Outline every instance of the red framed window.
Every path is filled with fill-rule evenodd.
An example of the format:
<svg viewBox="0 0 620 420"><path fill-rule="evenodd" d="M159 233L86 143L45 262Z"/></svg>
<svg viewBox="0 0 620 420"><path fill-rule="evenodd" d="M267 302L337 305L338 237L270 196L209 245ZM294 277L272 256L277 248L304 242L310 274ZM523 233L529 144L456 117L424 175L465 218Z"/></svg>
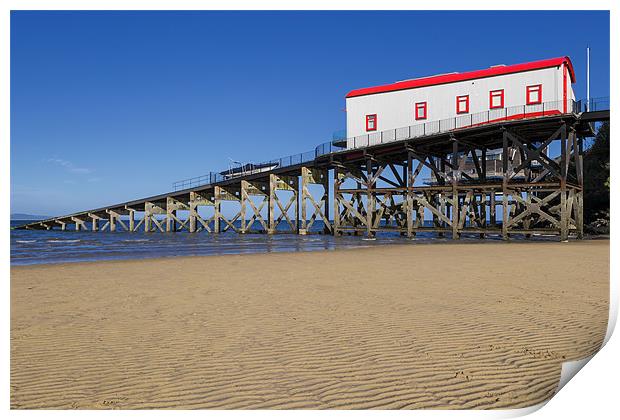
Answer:
<svg viewBox="0 0 620 420"><path fill-rule="evenodd" d="M461 96L457 96L456 99L456 113L459 114L469 113L469 95L463 95Z"/></svg>
<svg viewBox="0 0 620 420"><path fill-rule="evenodd" d="M501 90L493 90L489 92L489 108L491 109L504 108L504 89L499 89Z"/></svg>
<svg viewBox="0 0 620 420"><path fill-rule="evenodd" d="M542 84L526 86L526 104L528 105L541 104L542 102Z"/></svg>
<svg viewBox="0 0 620 420"><path fill-rule="evenodd" d="M415 103L415 120L423 120L427 119L427 102L417 102L419 103Z"/></svg>
<svg viewBox="0 0 620 420"><path fill-rule="evenodd" d="M376 131L377 129L377 114L368 114L370 115L366 115L366 131Z"/></svg>

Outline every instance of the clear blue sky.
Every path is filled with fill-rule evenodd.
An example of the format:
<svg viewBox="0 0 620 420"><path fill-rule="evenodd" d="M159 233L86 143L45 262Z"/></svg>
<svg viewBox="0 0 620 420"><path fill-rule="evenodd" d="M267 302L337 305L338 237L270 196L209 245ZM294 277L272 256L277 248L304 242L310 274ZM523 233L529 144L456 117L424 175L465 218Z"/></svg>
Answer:
<svg viewBox="0 0 620 420"><path fill-rule="evenodd" d="M609 96L609 12L411 12L12 12L11 23L11 212L58 215L166 192L173 181L227 168L227 157L242 161L259 161L308 150L330 139L332 132L345 127L344 96L350 89L445 72L474 70L496 64L510 64L565 55L571 56L577 73L576 96L585 97L585 46L592 46L591 96Z"/></svg>

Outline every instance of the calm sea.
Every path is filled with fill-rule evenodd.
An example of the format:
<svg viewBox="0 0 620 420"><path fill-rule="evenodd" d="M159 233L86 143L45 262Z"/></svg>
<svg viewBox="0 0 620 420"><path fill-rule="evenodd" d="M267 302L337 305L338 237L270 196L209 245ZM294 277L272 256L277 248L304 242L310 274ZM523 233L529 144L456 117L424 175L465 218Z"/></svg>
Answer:
<svg viewBox="0 0 620 420"><path fill-rule="evenodd" d="M413 240L401 236L397 233L379 233L376 240L367 240L362 236L339 236L313 234L304 236L292 234L279 234L275 235L253 234L240 235L233 232L226 232L215 235L204 232L190 234L186 232L168 233L118 232L110 232L25 230L11 230L11 265L24 265L122 259L135 259L178 256L192 256L324 250L374 246L386 244L409 243L413 241L446 241L429 234L420 234ZM21 225L28 221L11 221L11 226ZM287 225L283 223L279 228L286 229Z"/></svg>

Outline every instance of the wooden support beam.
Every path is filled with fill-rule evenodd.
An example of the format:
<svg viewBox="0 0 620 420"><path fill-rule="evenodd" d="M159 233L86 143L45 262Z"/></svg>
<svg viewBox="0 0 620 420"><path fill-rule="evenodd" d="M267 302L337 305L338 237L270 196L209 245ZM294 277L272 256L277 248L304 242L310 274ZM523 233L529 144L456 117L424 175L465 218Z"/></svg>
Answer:
<svg viewBox="0 0 620 420"><path fill-rule="evenodd" d="M318 169L303 167L301 169L301 215L299 233L303 235L307 233L317 219L321 219L324 225L323 233L332 233L333 227L328 218L329 212L329 181L328 170L324 169ZM309 189L309 185L321 185L323 189L321 199L315 200ZM312 211L309 220L307 207L309 201L312 206Z"/></svg>
<svg viewBox="0 0 620 420"><path fill-rule="evenodd" d="M198 216L198 209L202 199L204 197L198 193L194 192L190 192L189 209L189 233L195 233L197 228L196 224Z"/></svg>
<svg viewBox="0 0 620 420"><path fill-rule="evenodd" d="M449 141L444 135L435 142L411 141L404 145L381 146L321 158L306 167L291 167L289 173L262 172L226 179L223 186L207 186L150 199L157 202L136 201L136 209L121 205L96 212L60 217L54 221L34 223L31 227L61 229L74 222L78 231L91 226L93 231L115 231L119 226L131 232L142 228L147 232L180 230L217 232L230 229L242 233L250 232L260 223L264 232L272 234L287 224L291 232L307 234L322 221L325 233L375 236L379 231L395 231L412 238L418 232L432 232L457 239L464 233L480 235L501 233L503 240L517 234L527 236L534 232L557 232L563 241L576 231L578 239L583 236L583 144L573 128L552 118L540 128L554 134L539 140L526 125L507 124L502 130L502 138L491 138L490 132L476 139L476 131L455 132ZM222 216L220 205L225 199L239 202L239 212L232 218ZM502 165L493 165L497 160L487 160L488 148L496 148L501 141ZM199 206L213 206L213 218L200 218ZM556 145L559 139L561 152L558 159L549 158L550 144ZM426 212L433 217L433 225L423 226ZM144 217L136 222L135 212L144 209ZM329 169L334 169L333 185L329 180ZM428 173L432 174L430 182L420 179ZM328 217L333 206L333 223ZM329 196L331 187L334 192L333 202ZM501 172L501 182L494 178ZM489 183L487 173L494 174ZM299 168L301 179L294 172ZM189 217L181 217L186 210ZM499 207L503 214L496 215Z"/></svg>
<svg viewBox="0 0 620 420"><path fill-rule="evenodd" d="M144 231L148 233L152 231L152 215L147 207L146 203L145 205L144 216Z"/></svg>
<svg viewBox="0 0 620 420"><path fill-rule="evenodd" d="M166 232L173 232L177 231L177 228L183 229L184 228L188 230L187 225L188 220L186 221L179 220L177 216L177 210L186 210L190 211L190 205L175 198L171 197L166 197Z"/></svg>
<svg viewBox="0 0 620 420"><path fill-rule="evenodd" d="M175 201L171 197L167 197L166 204L166 232L176 231L176 224L174 219L174 215L176 211Z"/></svg>
<svg viewBox="0 0 620 420"><path fill-rule="evenodd" d="M268 216L268 233L273 234L277 232L277 227L284 218L289 226L288 233L298 233L299 226L298 222L299 218L298 192L299 188L299 180L297 176L282 175L270 174L269 183L269 206L270 210ZM277 193L279 191L292 191L292 195L284 205ZM280 212L280 216L276 218L274 209L277 206ZM294 216L291 220L289 210L292 206L294 210Z"/></svg>
<svg viewBox="0 0 620 420"><path fill-rule="evenodd" d="M261 213L262 209L269 203L269 182L264 182L241 180L241 208L240 210L241 226L239 233L244 234L250 231L255 221L259 222L265 233L269 231L268 225ZM262 200L257 207L251 198L253 196L260 196ZM249 205L252 215L249 220L246 220L247 209ZM267 213L272 213L269 209Z"/></svg>
<svg viewBox="0 0 620 420"><path fill-rule="evenodd" d="M584 213L583 206L583 190L576 190L575 193L576 220L576 229L577 239L583 239L584 233L584 222L583 217Z"/></svg>
<svg viewBox="0 0 620 420"><path fill-rule="evenodd" d="M134 232L135 230L135 210L126 206L125 207L125 208L128 213L129 218L128 219L129 226L128 227L128 231L130 232Z"/></svg>
<svg viewBox="0 0 620 420"><path fill-rule="evenodd" d="M490 212L489 217L489 223L492 229L497 227L496 212L496 193L495 189L491 189L490 193L489 194L489 208Z"/></svg>
<svg viewBox="0 0 620 420"><path fill-rule="evenodd" d="M214 195L214 201L213 199L214 206L213 227L212 232L218 234L220 233L221 206L221 201L220 197L221 196L216 193ZM217 190L221 187L215 187L215 190Z"/></svg>
<svg viewBox="0 0 620 420"><path fill-rule="evenodd" d="M413 231L414 226L413 217L413 190L416 174L413 169L414 157L412 153L408 151L407 158L407 175L406 180L407 184L407 189L405 205L406 216L407 230L407 237L411 238L414 234ZM421 168L421 163L418 163L418 168Z"/></svg>
<svg viewBox="0 0 620 420"><path fill-rule="evenodd" d="M458 167L458 158L459 148L458 141L452 136L452 167L453 167L451 179L452 183L452 208L451 213L452 235L452 239L455 240L460 238L459 231L459 208L458 185L461 174L461 172Z"/></svg>
<svg viewBox="0 0 620 420"><path fill-rule="evenodd" d="M374 190L376 186L376 180L382 171L383 166L379 166L376 172L373 173L373 164L372 159L367 159L366 164L366 169L368 181L366 184L367 191L366 214L366 232L368 238L372 238L375 236L374 227L374 219L376 208L376 198Z"/></svg>
<svg viewBox="0 0 620 420"><path fill-rule="evenodd" d="M301 216L299 232L297 232L301 235L307 235L307 205L307 196L310 195L308 189L310 173L310 169L306 167L302 167L301 170Z"/></svg>
<svg viewBox="0 0 620 420"><path fill-rule="evenodd" d="M343 233L340 229L340 204L341 196L339 191L343 181L344 177L340 168L336 167L334 169L333 192L333 229L332 231L335 236L341 235Z"/></svg>
<svg viewBox="0 0 620 420"><path fill-rule="evenodd" d="M560 178L561 167L552 159L545 152L550 143L556 139L558 135L565 133L565 122L564 124L543 142L543 143L536 147L532 147L526 140L514 132L504 129L503 130L507 135L511 145L511 150L518 151L524 156L518 164L513 165L512 159L509 159L509 169L508 176L509 180L515 176L527 167L531 165L532 161L536 161L545 168L534 181L538 181L549 174Z"/></svg>
<svg viewBox="0 0 620 420"><path fill-rule="evenodd" d="M480 182L485 183L487 182L487 171L488 173L487 164L487 148L482 146L481 151L481 156L480 160L481 168L481 175Z"/></svg>
<svg viewBox="0 0 620 420"><path fill-rule="evenodd" d="M247 189L246 188L248 184L247 181L241 180L241 192L240 213L239 211L241 222L241 227L239 231L240 234L245 234L247 230L246 223L246 203L248 199Z"/></svg>
<svg viewBox="0 0 620 420"><path fill-rule="evenodd" d="M583 193L584 180L583 167L583 140L581 137L575 138L577 142L576 144L575 163L576 176L579 189L576 193L576 206L577 210L576 221L577 239L583 239L584 231L584 222Z"/></svg>
<svg viewBox="0 0 620 420"><path fill-rule="evenodd" d="M275 205L278 200L277 193L277 183L278 177L274 174L269 174L269 194L268 217L268 223L267 234L273 234L276 232L275 219Z"/></svg>
<svg viewBox="0 0 620 420"><path fill-rule="evenodd" d="M122 221L120 213L114 210L107 210L108 215L109 213L110 219L110 228L111 232L116 230L116 226L117 222L125 231L130 231L128 226Z"/></svg>
<svg viewBox="0 0 620 420"><path fill-rule="evenodd" d="M71 217L71 219L75 224L75 230L78 231L83 230L87 230L85 221L77 217Z"/></svg>
<svg viewBox="0 0 620 420"><path fill-rule="evenodd" d="M160 204L147 201L144 205L144 228L145 232L151 232L154 224L154 227L161 232L165 232L164 226L157 220L156 215L166 215L167 211L163 204L161 206Z"/></svg>
<svg viewBox="0 0 620 420"><path fill-rule="evenodd" d="M214 186L214 195L213 199L215 207L214 208L214 226L213 233L225 232L230 229L236 232L240 231L233 223L242 217L241 210L230 220L224 217L221 211L221 201L235 201L239 203L242 208L241 191L240 187L234 186L228 186L226 187ZM221 222L225 222L222 226ZM245 217L244 213L243 217Z"/></svg>
<svg viewBox="0 0 620 420"><path fill-rule="evenodd" d="M95 232L99 231L99 221L101 218L100 216L92 213L88 213L88 217L91 218L91 223L92 231Z"/></svg>
<svg viewBox="0 0 620 420"><path fill-rule="evenodd" d="M110 232L115 232L116 230L116 213L112 212L111 212L108 210L109 219L108 224Z"/></svg>
<svg viewBox="0 0 620 420"><path fill-rule="evenodd" d="M143 216L138 223L134 227L134 232L138 231L143 224L144 223L145 223L146 218L147 217Z"/></svg>
<svg viewBox="0 0 620 420"><path fill-rule="evenodd" d="M483 229L487 229L488 225L487 218L487 192L485 191L481 191L480 194L480 218L482 225ZM483 233L481 233L479 238L483 239L486 235Z"/></svg>
<svg viewBox="0 0 620 420"><path fill-rule="evenodd" d="M568 240L569 229L568 220L568 215L569 211L567 199L567 179L569 159L569 151L566 124L563 124L561 134L560 176L560 191L561 203L560 207L561 211L560 220L560 240L564 241Z"/></svg>
<svg viewBox="0 0 620 420"><path fill-rule="evenodd" d="M508 133L506 129L502 129L502 137L503 135L502 144L502 208L503 212L502 217L502 236L503 240L508 240L508 182L509 178L508 169L508 153L509 153L508 149L509 143L508 144L509 137Z"/></svg>

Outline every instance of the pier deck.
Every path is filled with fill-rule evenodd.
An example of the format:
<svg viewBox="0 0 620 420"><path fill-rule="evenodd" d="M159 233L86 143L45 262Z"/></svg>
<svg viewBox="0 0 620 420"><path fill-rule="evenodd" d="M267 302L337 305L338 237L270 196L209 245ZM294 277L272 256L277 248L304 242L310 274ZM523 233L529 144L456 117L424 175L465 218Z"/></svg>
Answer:
<svg viewBox="0 0 620 420"><path fill-rule="evenodd" d="M583 138L593 135L592 122L609 118L609 112L597 110L595 114L572 111L566 114L555 112L535 118L506 118L481 124L454 125L427 135L401 134L396 130L379 133L380 137L361 139L354 149L341 149L330 144L318 147L314 153L277 161L267 169L240 171L229 176L212 176L202 183L166 193L26 224L17 229L57 229L66 230L172 232L182 231L215 233L230 230L243 234L253 232L273 234L280 222L286 222L290 233L364 234L370 237L381 231L395 231L410 237L419 232L432 232L458 239L463 233L501 235L505 240L512 234L556 234L565 241L572 232L580 239L583 235ZM487 152L501 149L501 171L488 179ZM220 209L223 201L237 202L238 212L232 217L225 216ZM212 216L204 219L198 211L204 207L212 207ZM560 154L553 159L548 153L549 148L559 146ZM431 173L432 182L422 183L422 171ZM463 164L468 159L475 170L465 170ZM432 227L423 221L432 216ZM319 189L320 193L315 197L310 191ZM330 219L330 205L334 215Z"/></svg>

